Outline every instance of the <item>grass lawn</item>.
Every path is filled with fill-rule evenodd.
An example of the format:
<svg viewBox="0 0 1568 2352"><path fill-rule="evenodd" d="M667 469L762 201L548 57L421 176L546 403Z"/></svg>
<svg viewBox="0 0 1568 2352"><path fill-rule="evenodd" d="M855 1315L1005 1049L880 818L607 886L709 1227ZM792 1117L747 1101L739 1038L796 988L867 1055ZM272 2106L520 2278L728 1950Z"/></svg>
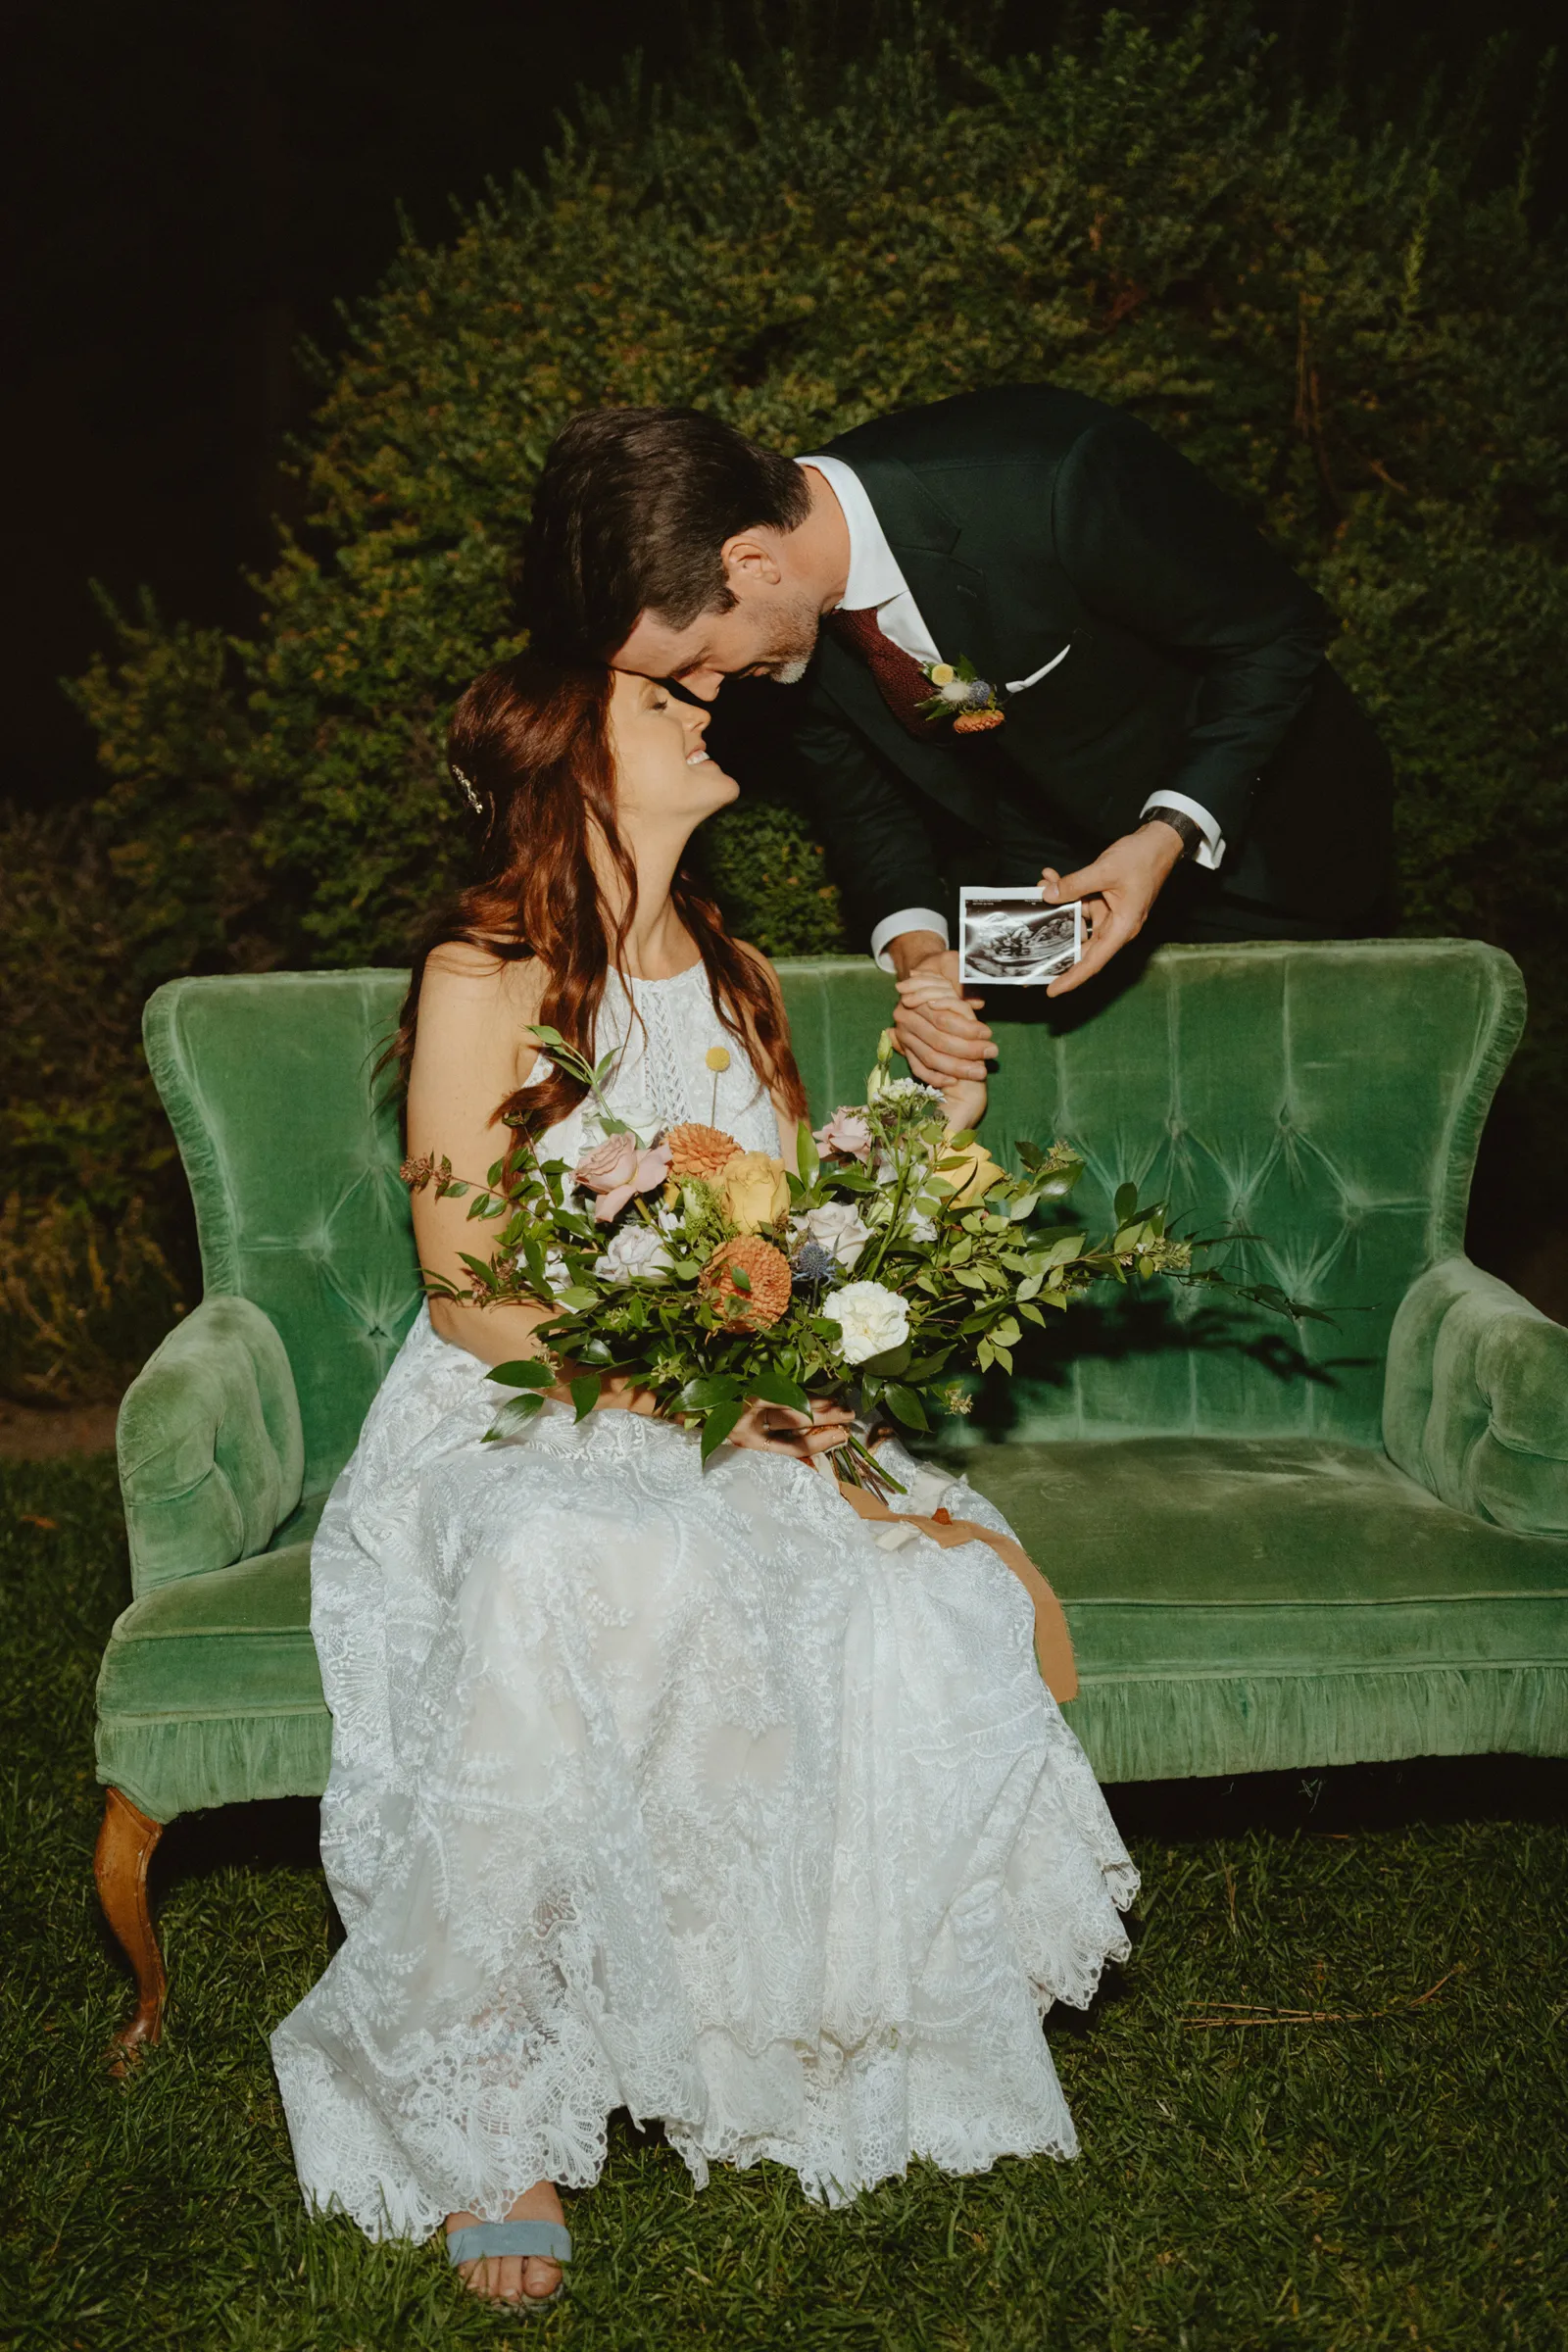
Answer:
<svg viewBox="0 0 1568 2352"><path fill-rule="evenodd" d="M1076 2164L1005 2162L988 2177L952 2180L925 2167L836 2216L812 2209L781 2171L720 2172L701 2196L660 2137L617 2123L604 2183L569 2208L579 2255L565 2303L541 2320L506 2320L470 2303L433 2249L368 2246L347 2222L308 2225L299 2202L265 2036L324 1964L330 1928L308 1804L261 1808L177 1824L160 1851L159 1904L174 1986L168 2038L122 2085L101 2065L129 1982L98 1919L89 1867L99 1809L91 1759L91 1690L105 1633L127 1589L111 1462L0 1464L0 1569L5 1591L3 2122L0 2340L47 2352L211 2346L241 2352L398 2352L429 2345L549 2345L661 2352L694 2344L1114 2352L1120 2347L1558 2347L1568 2340L1568 2216L1563 2187L1568 2097L1568 1767L1491 1761L1111 1792L1146 1877L1133 1956L1087 2018L1057 2013L1050 2034L1085 2146ZM1227 2004L1261 2004L1276 2013L1245 2025Z"/></svg>

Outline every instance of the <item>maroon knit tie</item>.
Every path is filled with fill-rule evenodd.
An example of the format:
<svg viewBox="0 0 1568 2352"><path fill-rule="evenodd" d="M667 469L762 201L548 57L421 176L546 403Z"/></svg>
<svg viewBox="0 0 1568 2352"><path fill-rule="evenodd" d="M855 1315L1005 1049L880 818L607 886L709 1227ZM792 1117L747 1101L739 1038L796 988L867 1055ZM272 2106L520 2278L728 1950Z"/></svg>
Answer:
<svg viewBox="0 0 1568 2352"><path fill-rule="evenodd" d="M854 611L838 610L827 617L827 624L838 638L867 663L877 686L892 714L915 739L931 741L930 723L919 715L917 706L932 697L933 688L912 657L885 636L878 623L876 608Z"/></svg>

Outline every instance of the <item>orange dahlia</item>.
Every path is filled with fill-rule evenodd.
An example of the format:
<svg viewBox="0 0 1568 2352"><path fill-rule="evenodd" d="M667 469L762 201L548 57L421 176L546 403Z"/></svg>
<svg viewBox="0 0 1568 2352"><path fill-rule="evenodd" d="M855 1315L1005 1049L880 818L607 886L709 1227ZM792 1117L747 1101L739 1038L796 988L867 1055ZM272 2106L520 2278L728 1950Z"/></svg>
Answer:
<svg viewBox="0 0 1568 2352"><path fill-rule="evenodd" d="M732 1136L711 1126L696 1123L683 1123L670 1128L663 1140L671 1158L670 1173L672 1178L697 1177L712 1180L742 1148Z"/></svg>
<svg viewBox="0 0 1568 2352"><path fill-rule="evenodd" d="M1004 713L998 710L982 709L963 712L954 720L954 731L956 735L990 731L1004 723Z"/></svg>
<svg viewBox="0 0 1568 2352"><path fill-rule="evenodd" d="M776 1323L788 1307L791 1296L791 1270L783 1253L758 1234L742 1234L723 1243L709 1259L699 1280L699 1289L723 1315L727 1329L760 1331ZM744 1289L734 1278L738 1272L749 1287Z"/></svg>

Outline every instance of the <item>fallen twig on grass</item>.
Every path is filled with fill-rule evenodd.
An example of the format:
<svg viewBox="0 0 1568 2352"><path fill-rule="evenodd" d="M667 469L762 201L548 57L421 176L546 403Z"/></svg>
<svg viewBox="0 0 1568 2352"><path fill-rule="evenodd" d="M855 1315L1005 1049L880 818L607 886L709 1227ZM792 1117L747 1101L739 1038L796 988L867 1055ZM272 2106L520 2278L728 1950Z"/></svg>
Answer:
<svg viewBox="0 0 1568 2352"><path fill-rule="evenodd" d="M1446 1983L1463 1969L1463 1963L1456 1964L1426 1992L1372 2012L1335 2012L1276 2007L1262 2004L1216 2001L1191 2001L1183 2005L1226 2013L1180 2020L1186 2029L1206 2030L1230 2026L1297 2024L1369 2023L1406 2012L1432 2000Z"/></svg>

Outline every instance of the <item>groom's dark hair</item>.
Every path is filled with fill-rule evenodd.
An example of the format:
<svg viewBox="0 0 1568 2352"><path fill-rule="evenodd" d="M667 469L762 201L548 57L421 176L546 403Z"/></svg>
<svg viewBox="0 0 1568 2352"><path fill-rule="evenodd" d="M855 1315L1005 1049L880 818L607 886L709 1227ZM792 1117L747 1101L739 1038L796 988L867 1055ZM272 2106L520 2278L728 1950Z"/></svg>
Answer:
<svg viewBox="0 0 1568 2352"><path fill-rule="evenodd" d="M755 525L791 531L808 516L810 492L796 463L757 446L716 417L686 408L621 408L585 412L565 426L550 448L536 492L521 566L521 615L536 650L559 661L604 660L623 644L644 610L682 629L707 611L728 611L734 604L719 553L732 534Z"/></svg>

